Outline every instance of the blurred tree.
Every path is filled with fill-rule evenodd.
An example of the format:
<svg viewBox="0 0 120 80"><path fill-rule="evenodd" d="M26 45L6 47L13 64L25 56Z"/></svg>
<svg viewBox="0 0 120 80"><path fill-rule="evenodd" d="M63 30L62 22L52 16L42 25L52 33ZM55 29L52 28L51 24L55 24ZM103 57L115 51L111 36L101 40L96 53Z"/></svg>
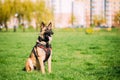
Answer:
<svg viewBox="0 0 120 80"><path fill-rule="evenodd" d="M4 12L1 10L3 10L2 7L2 1L0 1L0 13ZM4 14L0 14L0 24L2 24L2 17L3 19L2 15Z"/></svg>
<svg viewBox="0 0 120 80"><path fill-rule="evenodd" d="M73 15L72 14L70 20L69 18L69 23L72 24L73 27L74 23L75 21L76 23L76 17Z"/></svg>
<svg viewBox="0 0 120 80"><path fill-rule="evenodd" d="M93 22L95 26L100 26L101 24L105 24L106 23L106 19L103 17L96 15L95 15L93 19Z"/></svg>
<svg viewBox="0 0 120 80"><path fill-rule="evenodd" d="M50 10L46 7L45 2L44 0L36 0L36 2L34 2L30 0L21 0L23 1L19 0L6 0L2 1L0 0L0 24L4 24L7 32L8 28L7 25L7 21L12 17L10 16L17 17L18 21L19 21L19 25L21 24L23 27L23 31L25 31L25 23L24 23L26 19L29 23L33 18L37 21L36 22L37 27L36 30L37 30L40 23L43 21L47 23L49 22L47 21L51 21L53 20L53 16ZM17 16L14 15L18 14L17 15Z"/></svg>
<svg viewBox="0 0 120 80"><path fill-rule="evenodd" d="M37 0L36 4L35 2L34 4L34 8L33 11L34 9L34 14L33 14L36 21L36 30L37 32L40 27L40 24L42 21L48 23L48 22L53 20L53 16L51 12L45 5L45 4L44 0Z"/></svg>
<svg viewBox="0 0 120 80"><path fill-rule="evenodd" d="M96 26L100 25L100 21L98 17L99 16L94 16L93 18L93 22L95 26Z"/></svg>
<svg viewBox="0 0 120 80"><path fill-rule="evenodd" d="M11 3L11 1L9 0L5 0L4 3L1 1L0 2L0 24L4 24L4 26L6 29L7 32L8 30L7 21L10 19L12 6Z"/></svg>
<svg viewBox="0 0 120 80"><path fill-rule="evenodd" d="M116 25L120 26L120 11L117 13L116 14L114 17L114 21Z"/></svg>
<svg viewBox="0 0 120 80"><path fill-rule="evenodd" d="M24 25L26 24L24 23L26 19L29 23L31 20L31 14L33 10L33 6L31 1L30 0L26 0L23 2L20 1L22 0L14 0L13 3L14 3L13 6L14 7L13 12L15 15L17 13L18 14L17 18L18 16L19 25L22 25L23 29L23 33L25 30L25 26Z"/></svg>

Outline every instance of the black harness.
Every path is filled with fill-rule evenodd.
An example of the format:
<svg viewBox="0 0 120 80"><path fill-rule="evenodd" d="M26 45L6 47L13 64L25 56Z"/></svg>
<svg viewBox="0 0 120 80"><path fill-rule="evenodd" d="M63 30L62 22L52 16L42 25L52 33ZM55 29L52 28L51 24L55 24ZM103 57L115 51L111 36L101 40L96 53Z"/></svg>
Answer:
<svg viewBox="0 0 120 80"><path fill-rule="evenodd" d="M43 62L46 62L49 58L51 54L51 50L52 48L51 48L51 45L46 44L46 45L40 44L40 43L36 43L36 45L33 47L32 51L34 53L34 55L37 61L39 61L39 59L38 58L39 56L38 54L37 51L35 51L35 49L37 50L37 47L41 48L41 49L43 49L45 52L46 53L45 60ZM36 48L34 49L34 48Z"/></svg>

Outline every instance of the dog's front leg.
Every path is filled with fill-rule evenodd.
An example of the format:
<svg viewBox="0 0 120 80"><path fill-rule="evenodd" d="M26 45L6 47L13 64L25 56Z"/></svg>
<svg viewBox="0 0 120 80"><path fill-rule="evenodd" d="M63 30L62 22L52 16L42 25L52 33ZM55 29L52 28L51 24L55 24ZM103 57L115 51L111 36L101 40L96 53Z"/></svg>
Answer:
<svg viewBox="0 0 120 80"><path fill-rule="evenodd" d="M43 59L41 58L39 58L40 64L40 68L43 75L45 73L45 69Z"/></svg>
<svg viewBox="0 0 120 80"><path fill-rule="evenodd" d="M52 48L51 50L51 54L48 60L48 72L51 73L51 66L52 54Z"/></svg>
<svg viewBox="0 0 120 80"><path fill-rule="evenodd" d="M48 72L51 73L51 54L48 60Z"/></svg>

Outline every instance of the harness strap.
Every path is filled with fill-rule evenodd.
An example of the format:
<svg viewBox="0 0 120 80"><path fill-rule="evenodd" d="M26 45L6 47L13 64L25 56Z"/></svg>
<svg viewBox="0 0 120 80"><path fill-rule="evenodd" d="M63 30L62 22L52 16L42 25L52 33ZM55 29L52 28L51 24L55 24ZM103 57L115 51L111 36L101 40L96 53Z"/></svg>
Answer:
<svg viewBox="0 0 120 80"><path fill-rule="evenodd" d="M33 47L32 52L33 52L35 57L37 61L39 61L38 56L34 48L36 47Z"/></svg>
<svg viewBox="0 0 120 80"><path fill-rule="evenodd" d="M38 62L40 60L38 58L39 56L37 52L37 49L35 52L35 48L38 47L44 50L45 52L45 60L42 62L46 62L49 58L51 53L51 47L48 47L48 48L45 46L41 44L38 44L34 46L32 50L32 52L33 52L35 57Z"/></svg>
<svg viewBox="0 0 120 80"><path fill-rule="evenodd" d="M38 47L43 49L44 50L46 54L44 62L45 62L49 59L51 52L51 48L45 48L47 47L40 45L42 46L38 46Z"/></svg>

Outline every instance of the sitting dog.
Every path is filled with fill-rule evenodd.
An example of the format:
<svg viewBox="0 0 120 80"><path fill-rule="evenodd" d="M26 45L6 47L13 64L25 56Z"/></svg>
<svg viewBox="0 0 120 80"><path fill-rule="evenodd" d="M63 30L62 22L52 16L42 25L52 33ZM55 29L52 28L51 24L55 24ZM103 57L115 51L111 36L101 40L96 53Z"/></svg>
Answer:
<svg viewBox="0 0 120 80"><path fill-rule="evenodd" d="M42 22L41 26L40 35L39 34L38 39L35 45L32 50L30 55L26 62L25 69L27 72L30 71L37 69L37 70L41 70L41 71L44 75L45 71L45 65L44 64L47 60L48 62L48 72L51 73L51 61L52 49L51 44L53 32L52 29L52 23L50 22L48 26L44 26L46 25Z"/></svg>

